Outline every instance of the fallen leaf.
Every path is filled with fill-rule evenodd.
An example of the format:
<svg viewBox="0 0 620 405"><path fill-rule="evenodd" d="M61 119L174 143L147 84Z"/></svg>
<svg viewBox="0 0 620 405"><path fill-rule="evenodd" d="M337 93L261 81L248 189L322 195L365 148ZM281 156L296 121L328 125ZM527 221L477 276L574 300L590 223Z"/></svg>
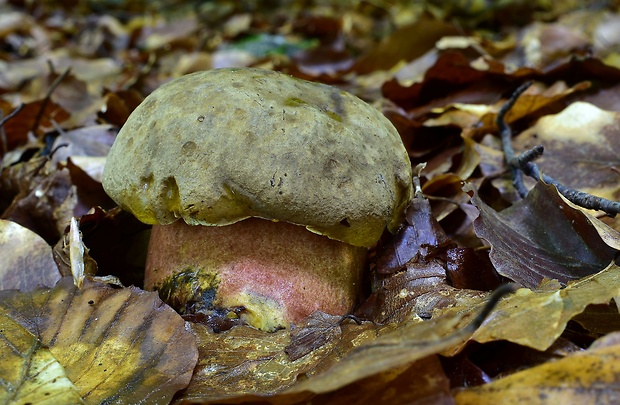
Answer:
<svg viewBox="0 0 620 405"><path fill-rule="evenodd" d="M501 301L482 326L473 334L472 339L481 342L485 342L503 339L539 350L546 350L561 335L569 321L575 316L583 312L588 305L595 304L608 304L612 298L620 296L620 268L616 265L611 265L605 269L597 273L569 283L564 289L559 286L553 287L548 291L535 292L527 289L520 289L514 294Z"/></svg>
<svg viewBox="0 0 620 405"><path fill-rule="evenodd" d="M452 243L433 216L429 202L425 197L415 197L407 209L405 215L406 222L388 245L384 247L377 259L377 273L382 274L390 274L402 269L410 260L430 259L449 248Z"/></svg>
<svg viewBox="0 0 620 405"><path fill-rule="evenodd" d="M584 352L578 352L561 359L510 375L485 385L455 391L455 402L459 405L473 404L477 405L494 404L553 404L566 403L581 404L616 403L618 394L615 387L619 384L620 366L620 349L617 331L601 339Z"/></svg>
<svg viewBox="0 0 620 405"><path fill-rule="evenodd" d="M135 288L117 289L85 279L83 289L76 288L71 277L65 277L52 289L41 289L28 293L6 290L0 292L0 334L6 343L0 350L2 377L0 388L0 398L10 399L13 403L22 402L42 403L49 397L72 403L100 404L145 403L168 403L177 391L187 386L197 359L197 353L194 336L186 328L184 321L158 298L156 293L145 292Z"/></svg>
<svg viewBox="0 0 620 405"><path fill-rule="evenodd" d="M493 266L486 251L479 250L468 247L448 249L446 253L446 272L450 283L453 287L461 289L472 289L486 291L492 290L496 288L502 283L502 279Z"/></svg>
<svg viewBox="0 0 620 405"><path fill-rule="evenodd" d="M106 194L101 183L97 181L90 176L80 167L73 163L73 159L69 158L65 167L70 171L71 180L76 190L77 198L77 202L73 210L73 215L77 217L84 215L94 207L100 207L104 209L109 209L115 207L116 203ZM101 174L103 170L103 162L97 161ZM81 160L83 164L86 162Z"/></svg>
<svg viewBox="0 0 620 405"><path fill-rule="evenodd" d="M453 25L433 18L427 15L422 15L418 20L410 24L401 27L384 40L374 48L367 52L363 57L359 58L353 68L358 74L362 74L371 72L375 70L387 70L392 68L399 62L403 60L410 61L424 54L429 50L434 47L436 41L440 39L442 36L456 34L457 30ZM417 32L425 32L425 35L418 35Z"/></svg>
<svg viewBox="0 0 620 405"><path fill-rule="evenodd" d="M115 139L118 130L110 125L92 125L94 126L83 127L60 133L55 139L51 149L55 151L51 158L56 163L65 163L69 157L73 158L78 157L106 157Z"/></svg>
<svg viewBox="0 0 620 405"><path fill-rule="evenodd" d="M11 289L17 289L23 291L30 291L40 287L53 287L60 278L60 273L54 261L51 247L40 236L28 229L12 221L0 220L0 251L4 253L0 257L0 290Z"/></svg>
<svg viewBox="0 0 620 405"><path fill-rule="evenodd" d="M349 320L335 322L334 317L325 317L315 314L315 320L295 331L280 330L273 333L262 332L246 326L238 326L220 333L214 333L202 324L191 324L198 338L200 359L192 382L179 399L186 402L217 403L246 400L259 401L268 399L275 403L285 403L340 389L365 378L385 373L384 378L390 375L390 370L404 370L416 361L437 353L452 349L462 344L471 332L461 331L462 325L467 324L472 320L487 294L463 292L459 301L448 297L449 304L457 303L470 309L457 313L451 312L445 317L438 311L436 316L426 322L415 316L410 316L399 323L392 323L381 326L368 322L357 323ZM322 329L327 338L318 333ZM440 296L442 291L434 294Z"/></svg>
<svg viewBox="0 0 620 405"><path fill-rule="evenodd" d="M77 202L75 186L71 182L71 177L68 168L57 170L51 162L45 157L23 162L3 170L0 180L0 189L8 196L12 197L10 204L2 214L0 218L11 220L36 232L50 244L55 244L60 238L73 215L74 208Z"/></svg>
<svg viewBox="0 0 620 405"><path fill-rule="evenodd" d="M70 117L69 113L61 107L50 100L38 100L24 105L21 109L15 116L4 123L3 127L7 134L7 143L8 151L20 145L24 145L29 139L28 137L30 132L36 135L40 135L53 128L52 122L61 123ZM16 108L5 102L0 102L0 108L5 116L10 114Z"/></svg>
<svg viewBox="0 0 620 405"><path fill-rule="evenodd" d="M542 171L567 186L608 199L615 200L620 197L619 176L616 166L620 165L618 154L620 150L620 113L606 111L584 102L574 102L559 113L543 117L533 126L517 136L513 143L516 153L520 153L537 145L543 145L545 149L544 153L536 162Z"/></svg>
<svg viewBox="0 0 620 405"><path fill-rule="evenodd" d="M411 317L412 313L419 317L426 319L430 318L434 307L451 300L454 290L447 282L445 269L440 261L433 260L429 261L408 262L405 270L385 277L378 277L373 282L373 293L356 309L355 314L363 319L369 319L381 324L389 322L400 322Z"/></svg>
<svg viewBox="0 0 620 405"><path fill-rule="evenodd" d="M450 392L450 383L445 374L437 356L433 355L420 359L412 364L394 368L379 374L359 380L342 388L329 393L319 395L304 403L310 404L341 405L361 405L375 403L385 405L400 405L404 404L417 405L453 405L454 401Z"/></svg>
<svg viewBox="0 0 620 405"><path fill-rule="evenodd" d="M291 341L284 350L290 360L294 361L310 353L332 340L340 338L341 332L340 324L347 319L340 316L334 316L318 312L311 315L305 324L291 330Z"/></svg>
<svg viewBox="0 0 620 405"><path fill-rule="evenodd" d="M480 214L473 224L477 235L487 241L491 246L490 257L498 273L524 286L535 290L544 278L557 280L563 284L596 273L608 266L617 254L617 250L610 247L602 240L590 219L579 210L567 205L553 186L538 183L523 200L519 201L501 212L497 212L483 202L471 186L466 186L466 190L473 191L472 203L480 210Z"/></svg>

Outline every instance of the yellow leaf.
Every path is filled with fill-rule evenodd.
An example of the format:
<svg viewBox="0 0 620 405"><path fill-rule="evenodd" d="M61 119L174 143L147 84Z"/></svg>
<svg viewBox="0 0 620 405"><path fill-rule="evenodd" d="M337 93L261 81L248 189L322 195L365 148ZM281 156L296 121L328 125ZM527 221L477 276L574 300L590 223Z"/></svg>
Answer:
<svg viewBox="0 0 620 405"><path fill-rule="evenodd" d="M620 382L620 343L616 332L615 340L607 344L593 345L591 349L573 354L555 362L550 362L506 377L485 385L458 391L455 396L455 400L458 405L513 404L543 405L568 404L609 404L618 402L617 386ZM604 340L610 340L608 335Z"/></svg>

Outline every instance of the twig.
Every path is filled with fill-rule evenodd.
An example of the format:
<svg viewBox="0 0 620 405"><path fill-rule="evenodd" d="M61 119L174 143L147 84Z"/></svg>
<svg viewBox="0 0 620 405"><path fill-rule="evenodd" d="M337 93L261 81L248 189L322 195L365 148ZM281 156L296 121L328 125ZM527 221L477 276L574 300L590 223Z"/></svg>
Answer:
<svg viewBox="0 0 620 405"><path fill-rule="evenodd" d="M572 203L584 208L603 211L608 215L612 217L620 213L620 202L613 201L576 190L562 184L553 178L541 172L539 168L533 161L544 153L544 148L541 144L531 149L527 150L517 157L511 145L512 132L510 127L506 124L505 119L506 114L514 104L519 96L532 84L528 82L519 87L505 104L501 107L496 120L499 129L506 161L511 170L514 185L516 189L523 198L527 195L528 191L523 182L522 173L538 181L554 185L561 194Z"/></svg>
<svg viewBox="0 0 620 405"><path fill-rule="evenodd" d="M484 306L481 311L471 323L465 328L471 333L475 332L484 322L500 300L502 298L517 291L518 287L517 283L509 283L501 285L494 290L489 299Z"/></svg>
<svg viewBox="0 0 620 405"><path fill-rule="evenodd" d="M484 322L495 308L498 302L503 298L510 294L514 293L520 287L515 283L507 283L500 286L493 291L485 304L475 318L461 329L449 335L438 338L426 339L415 341L396 342L392 341L387 342L373 343L359 347L355 351L362 351L379 347L413 347L431 345L435 345L441 343L448 345L456 344L460 343L469 336L473 334Z"/></svg>
<svg viewBox="0 0 620 405"><path fill-rule="evenodd" d="M8 143L4 129L4 124L14 117L24 108L24 104L20 102L20 105L13 110L10 114L0 120L0 133L1 145L0 156L4 156L8 151Z"/></svg>
<svg viewBox="0 0 620 405"><path fill-rule="evenodd" d="M31 130L34 134L38 127L43 116L45 109L51 98L51 95L62 81L63 79L67 77L71 70L71 67L68 67L63 73L56 77L50 86L42 102L41 106L32 126Z"/></svg>
<svg viewBox="0 0 620 405"><path fill-rule="evenodd" d="M512 147L512 131L510 127L505 121L505 116L509 110L513 107L520 95L531 86L533 82L528 81L517 88L510 98L500 109L496 119L496 123L499 129L506 161L509 166L510 167L514 186L522 198L526 195L528 191L523 182L521 170L517 164L514 150Z"/></svg>

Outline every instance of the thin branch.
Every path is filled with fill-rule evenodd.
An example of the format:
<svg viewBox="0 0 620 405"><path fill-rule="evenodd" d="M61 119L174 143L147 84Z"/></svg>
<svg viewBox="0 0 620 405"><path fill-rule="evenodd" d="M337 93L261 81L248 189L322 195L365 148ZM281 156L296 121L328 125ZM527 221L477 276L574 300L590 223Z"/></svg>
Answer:
<svg viewBox="0 0 620 405"><path fill-rule="evenodd" d="M501 299L515 292L520 287L515 283L502 284L492 292L484 306L471 322L466 325L461 329L449 335L438 338L426 339L418 341L392 342L394 341L375 343L371 343L357 348L356 351L363 351L380 347L408 347L425 346L431 344L439 344L443 343L447 345L452 345L462 342L478 330L491 313Z"/></svg>
<svg viewBox="0 0 620 405"><path fill-rule="evenodd" d="M528 81L517 88L510 98L500 109L496 119L496 123L499 129L506 161L510 168L514 186L522 198L526 195L528 191L524 184L521 171L516 163L516 156L512 144L512 130L505 120L505 116L515 104L520 95L530 87L533 82Z"/></svg>
<svg viewBox="0 0 620 405"><path fill-rule="evenodd" d="M508 101L501 107L496 120L499 129L506 161L511 170L514 185L521 197L525 197L528 191L523 182L522 173L538 181L542 181L548 184L554 185L563 196L574 204L587 209L600 210L613 217L620 212L620 202L613 201L586 193L569 187L562 184L553 178L541 172L540 168L533 161L542 155L544 151L544 147L540 145L526 151L517 157L511 144L512 132L510 128L505 121L505 115L515 103L520 94L532 84L528 82L518 88Z"/></svg>
<svg viewBox="0 0 620 405"><path fill-rule="evenodd" d="M52 94L61 82L68 76L71 71L71 67L68 67L63 73L56 77L50 86L42 102L41 106L32 126L31 130L34 134L38 127L43 116L45 109L51 98Z"/></svg>
<svg viewBox="0 0 620 405"><path fill-rule="evenodd" d="M24 108L24 104L20 102L20 105L13 110L10 114L0 120L0 139L1 143L0 145L2 149L0 151L0 156L4 156L8 151L8 143L4 129L4 124L14 117Z"/></svg>

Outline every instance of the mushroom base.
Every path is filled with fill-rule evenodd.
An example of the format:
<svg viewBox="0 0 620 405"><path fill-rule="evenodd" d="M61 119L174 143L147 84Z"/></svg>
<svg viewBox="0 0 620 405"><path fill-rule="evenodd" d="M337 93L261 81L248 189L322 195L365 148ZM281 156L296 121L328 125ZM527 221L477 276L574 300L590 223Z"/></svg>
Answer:
<svg viewBox="0 0 620 405"><path fill-rule="evenodd" d="M162 298L181 313L207 313L215 311L231 318L239 317L248 324L265 331L271 331L299 323L314 311L320 311L335 315L344 315L353 309L359 295L367 250L309 232L304 227L287 223L251 218L231 225L219 227L191 226L180 220L171 225L153 225L146 266L145 289L158 290Z"/></svg>

